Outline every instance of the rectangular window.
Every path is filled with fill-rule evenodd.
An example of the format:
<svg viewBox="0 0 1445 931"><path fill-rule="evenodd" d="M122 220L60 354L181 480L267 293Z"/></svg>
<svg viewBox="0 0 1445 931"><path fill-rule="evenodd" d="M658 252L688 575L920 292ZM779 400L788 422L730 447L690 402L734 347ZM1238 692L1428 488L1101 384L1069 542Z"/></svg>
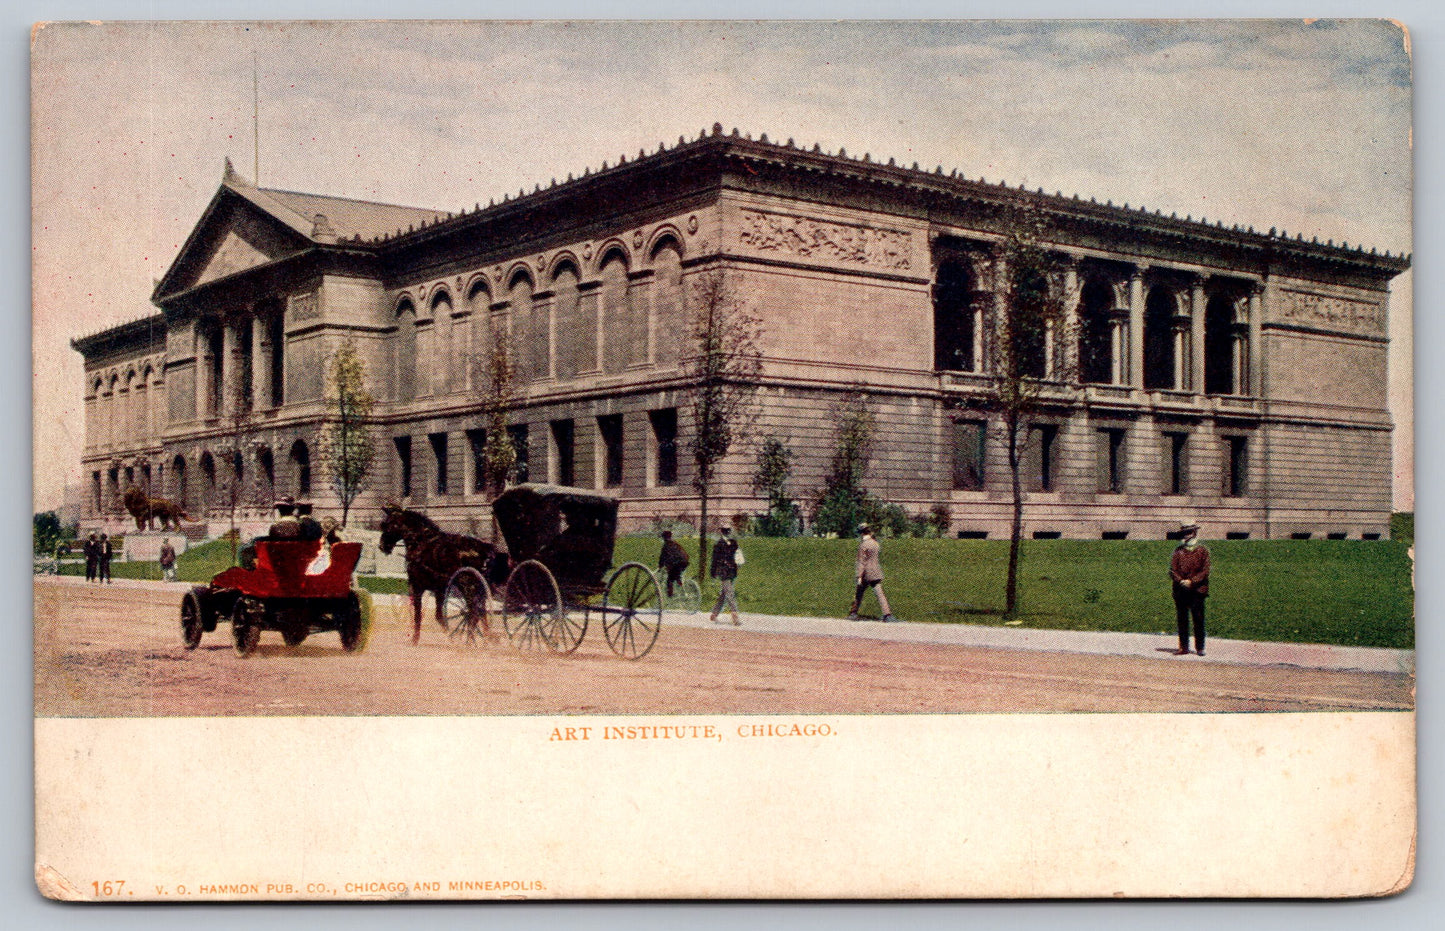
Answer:
<svg viewBox="0 0 1445 931"><path fill-rule="evenodd" d="M597 418L598 428L602 446L604 488L621 487L623 474L623 424L621 414L601 416Z"/></svg>
<svg viewBox="0 0 1445 931"><path fill-rule="evenodd" d="M1121 429L1103 429L1098 431L1098 491L1102 493L1122 493L1124 484L1123 476L1125 431Z"/></svg>
<svg viewBox="0 0 1445 931"><path fill-rule="evenodd" d="M436 433L428 435L434 458L435 470L433 487L435 495L448 495L448 438L446 433Z"/></svg>
<svg viewBox="0 0 1445 931"><path fill-rule="evenodd" d="M410 497L412 492L411 436L396 436L393 441L397 453L399 465L400 493L402 497Z"/></svg>
<svg viewBox="0 0 1445 931"><path fill-rule="evenodd" d="M1173 495L1182 495L1187 493L1187 446L1188 434L1180 432L1163 432L1162 452L1165 458L1164 494Z"/></svg>
<svg viewBox="0 0 1445 931"><path fill-rule="evenodd" d="M660 486L672 486L677 484L678 466L677 431L678 427L677 408L670 408L650 412L649 416L655 441L655 485Z"/></svg>
<svg viewBox="0 0 1445 931"><path fill-rule="evenodd" d="M1058 427L1054 425L1039 425L1030 429L1030 442L1026 451L1028 462L1029 474L1033 476L1034 490L1046 492L1054 491L1057 468L1057 443Z"/></svg>
<svg viewBox="0 0 1445 931"><path fill-rule="evenodd" d="M528 482L530 478L529 455L529 433L527 424L515 424L507 427L508 435L516 455L516 462L514 470L514 481L519 484Z"/></svg>
<svg viewBox="0 0 1445 931"><path fill-rule="evenodd" d="M550 427L552 444L551 471L551 479L554 483L565 486L575 486L575 428L573 419L551 421Z"/></svg>
<svg viewBox="0 0 1445 931"><path fill-rule="evenodd" d="M1241 497L1247 493L1247 438L1242 436L1226 437L1227 466L1225 471L1223 493L1230 497Z"/></svg>
<svg viewBox="0 0 1445 931"><path fill-rule="evenodd" d="M486 492L486 458L485 454L486 440L486 430L478 428L466 431L470 455L471 474L470 491L474 494L481 494Z"/></svg>
<svg viewBox="0 0 1445 931"><path fill-rule="evenodd" d="M952 487L956 490L981 490L984 486L984 459L985 423L972 421L962 421L952 423Z"/></svg>

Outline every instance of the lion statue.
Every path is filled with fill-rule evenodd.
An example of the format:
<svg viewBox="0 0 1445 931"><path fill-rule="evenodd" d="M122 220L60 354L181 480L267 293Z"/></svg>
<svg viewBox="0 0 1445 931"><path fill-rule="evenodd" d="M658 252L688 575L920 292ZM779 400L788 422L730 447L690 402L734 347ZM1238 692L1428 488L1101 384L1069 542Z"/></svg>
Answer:
<svg viewBox="0 0 1445 931"><path fill-rule="evenodd" d="M163 498L150 498L140 487L132 485L126 491L123 497L123 503L126 509L135 519L139 531L151 530L154 519L160 521L162 530L173 529L180 532L180 523L182 519L189 521L193 520L177 503Z"/></svg>

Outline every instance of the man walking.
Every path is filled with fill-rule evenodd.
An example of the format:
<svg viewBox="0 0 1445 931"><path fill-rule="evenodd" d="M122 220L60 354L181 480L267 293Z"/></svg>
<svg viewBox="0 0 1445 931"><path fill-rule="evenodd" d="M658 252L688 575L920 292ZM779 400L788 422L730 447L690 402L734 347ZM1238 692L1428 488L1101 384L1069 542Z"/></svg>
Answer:
<svg viewBox="0 0 1445 931"><path fill-rule="evenodd" d="M864 523L858 527L860 538L855 570L856 584L855 597L849 612L849 620L857 620L862 598L869 587L873 588L883 613L882 620L886 622L898 622L891 612L882 584L883 578L880 559L881 547L868 524Z"/></svg>
<svg viewBox="0 0 1445 931"><path fill-rule="evenodd" d="M1182 542L1173 552L1170 568L1173 598L1175 603L1179 648L1174 655L1189 655L1189 623L1192 616L1195 651L1200 656L1205 656L1205 600L1207 596L1210 571L1210 555L1208 549L1198 542L1199 526L1195 523L1186 523L1180 527Z"/></svg>
<svg viewBox="0 0 1445 931"><path fill-rule="evenodd" d="M98 583L111 584L111 563L113 556L113 546L106 533L101 533L97 546L98 564Z"/></svg>
<svg viewBox="0 0 1445 931"><path fill-rule="evenodd" d="M85 559L86 582L95 582L97 577L99 558L99 543L97 533L92 531L84 543L83 551Z"/></svg>
<svg viewBox="0 0 1445 931"><path fill-rule="evenodd" d="M676 586L680 585L683 573L690 563L689 557L683 547L674 539L671 530L663 530L661 534L662 544L658 565L666 574L666 595L669 599L673 597Z"/></svg>
<svg viewBox="0 0 1445 931"><path fill-rule="evenodd" d="M728 526L722 526L720 537L714 546L712 553L710 568L710 575L720 583L720 591L716 604L712 610L710 620L714 623L718 623L718 617L725 605L730 609L733 626L741 626L734 588L734 583L738 570L737 558L739 546Z"/></svg>
<svg viewBox="0 0 1445 931"><path fill-rule="evenodd" d="M162 570L163 581L172 582L176 581L175 565L176 561L176 553L168 538L164 538L159 554L159 563Z"/></svg>

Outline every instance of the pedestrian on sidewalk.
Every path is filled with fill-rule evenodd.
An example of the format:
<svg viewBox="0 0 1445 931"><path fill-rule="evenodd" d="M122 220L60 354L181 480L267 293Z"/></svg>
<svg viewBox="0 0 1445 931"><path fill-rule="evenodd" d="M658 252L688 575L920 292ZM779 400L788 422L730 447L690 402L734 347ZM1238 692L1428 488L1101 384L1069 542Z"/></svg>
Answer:
<svg viewBox="0 0 1445 931"><path fill-rule="evenodd" d="M99 558L99 542L97 533L92 530L84 544L83 551L85 560L86 582L95 582L97 578Z"/></svg>
<svg viewBox="0 0 1445 931"><path fill-rule="evenodd" d="M176 552L168 538L164 538L159 554L159 563L162 570L163 581L172 582L176 581L175 567L176 563Z"/></svg>
<svg viewBox="0 0 1445 931"><path fill-rule="evenodd" d="M671 530L663 530L661 533L662 545L657 566L666 573L666 597L672 598L676 587L681 585L682 575L690 563L689 557L683 547L674 539Z"/></svg>
<svg viewBox="0 0 1445 931"><path fill-rule="evenodd" d="M101 533L97 547L98 565L98 583L111 584L111 563L113 556L113 545L110 540L107 533Z"/></svg>
<svg viewBox="0 0 1445 931"><path fill-rule="evenodd" d="M725 605L730 609L733 626L741 625L734 587L735 579L737 578L740 553L738 542L733 538L731 528L725 525L721 527L721 536L714 545L710 565L710 575L720 583L720 590L718 598L711 613L710 621L717 624L719 615Z"/></svg>
<svg viewBox="0 0 1445 931"><path fill-rule="evenodd" d="M858 620L858 611L861 605L861 601L867 589L871 587L876 594L884 622L898 622L897 618L892 614L882 585L883 577L880 560L881 546L867 523L862 523L858 529L860 539L855 568L856 585L855 597L849 612L849 620Z"/></svg>
<svg viewBox="0 0 1445 931"><path fill-rule="evenodd" d="M1200 526L1196 523L1185 523L1180 528L1182 541L1171 557L1170 572L1176 616L1179 647L1175 655L1188 655L1190 621L1192 617L1195 651L1200 656L1205 656L1205 604L1211 567L1209 550L1198 541Z"/></svg>

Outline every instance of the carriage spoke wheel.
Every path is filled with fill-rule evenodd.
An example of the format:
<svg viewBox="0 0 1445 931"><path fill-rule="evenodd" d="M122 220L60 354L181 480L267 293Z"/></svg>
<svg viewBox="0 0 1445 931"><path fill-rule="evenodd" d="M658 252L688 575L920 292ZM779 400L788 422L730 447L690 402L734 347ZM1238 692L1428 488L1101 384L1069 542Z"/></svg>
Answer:
<svg viewBox="0 0 1445 931"><path fill-rule="evenodd" d="M261 629L258 621L263 609L262 605L254 600L245 596L241 596L236 599L232 614L233 645L238 655L245 657L251 655L258 645Z"/></svg>
<svg viewBox="0 0 1445 931"><path fill-rule="evenodd" d="M200 644L204 629L201 600L195 592L188 592L183 600L181 608L181 625L185 650L194 650Z"/></svg>
<svg viewBox="0 0 1445 931"><path fill-rule="evenodd" d="M442 619L453 640L463 641L469 645L474 644L490 631L488 608L490 590L483 576L475 568L465 567L453 574L445 588L442 606Z"/></svg>
<svg viewBox="0 0 1445 931"><path fill-rule="evenodd" d="M510 640L519 650L538 650L543 648L559 652L569 652L575 648L585 633L585 615L580 626L569 620L563 609L560 592L550 571L537 560L528 560L519 564L509 576L503 600L503 622Z"/></svg>
<svg viewBox="0 0 1445 931"><path fill-rule="evenodd" d="M616 571L608 582L603 605L603 627L608 643L615 653L628 659L638 659L647 654L654 645L661 626L661 590L656 579L646 567L636 563L628 563Z"/></svg>

